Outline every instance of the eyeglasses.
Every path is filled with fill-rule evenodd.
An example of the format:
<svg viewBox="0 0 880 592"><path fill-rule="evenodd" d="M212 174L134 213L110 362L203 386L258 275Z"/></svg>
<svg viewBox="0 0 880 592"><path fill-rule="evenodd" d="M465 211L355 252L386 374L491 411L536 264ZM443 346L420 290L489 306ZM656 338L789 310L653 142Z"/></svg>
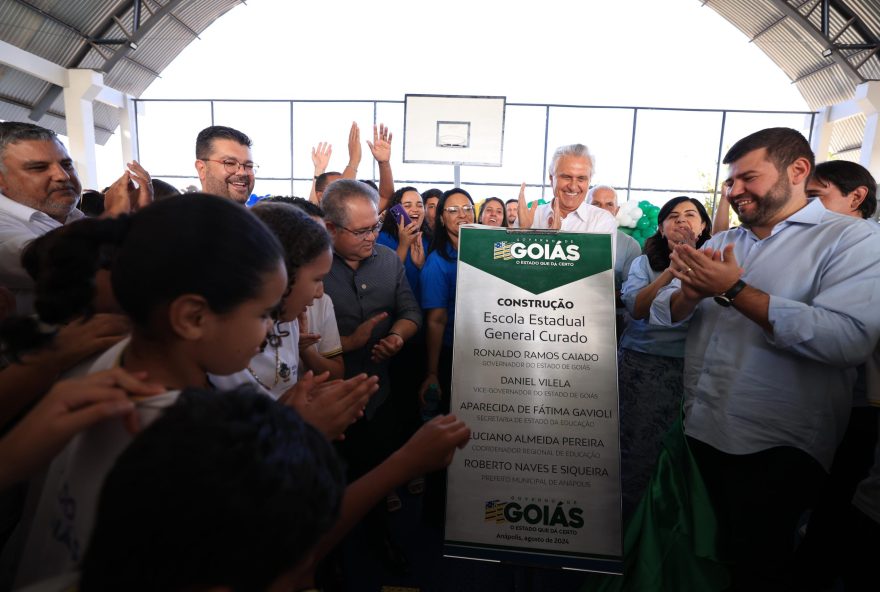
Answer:
<svg viewBox="0 0 880 592"><path fill-rule="evenodd" d="M366 229L352 230L344 226L337 224L337 226L349 232L356 238L362 240L367 240L367 236L378 234L382 225L381 221L374 226Z"/></svg>
<svg viewBox="0 0 880 592"><path fill-rule="evenodd" d="M459 213L459 211L466 213L471 213L475 210L474 206L467 205L469 206L455 206L445 207L444 210L446 212L454 215Z"/></svg>
<svg viewBox="0 0 880 592"><path fill-rule="evenodd" d="M222 164L226 172L230 174L236 174L240 168L243 168L247 174L252 174L256 173L260 166L251 162L241 163L235 160L229 159L222 160L212 159L202 159L200 160L215 162Z"/></svg>

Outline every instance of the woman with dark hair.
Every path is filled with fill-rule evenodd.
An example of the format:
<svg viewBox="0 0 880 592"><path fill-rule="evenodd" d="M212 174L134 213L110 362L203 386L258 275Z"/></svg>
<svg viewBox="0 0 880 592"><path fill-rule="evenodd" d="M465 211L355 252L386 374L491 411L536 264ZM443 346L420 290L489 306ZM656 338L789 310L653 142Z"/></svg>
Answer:
<svg viewBox="0 0 880 592"><path fill-rule="evenodd" d="M419 278L421 270L424 264L429 244L426 232L428 228L425 218L425 211L421 195L414 187L409 186L397 189L392 196L378 236L376 242L395 251L403 264L407 279L416 298L420 299L420 283ZM402 218L399 223L391 210L399 204L411 220L407 225Z"/></svg>
<svg viewBox="0 0 880 592"><path fill-rule="evenodd" d="M680 412L683 375L684 346L687 330L687 323L671 328L660 328L648 324L650 307L658 291L674 279L670 269L670 255L675 244L687 244L699 248L711 237L711 219L700 201L680 195L666 203L658 213L658 230L645 241L644 254L634 260L621 292L621 298L633 318L623 333L618 350L623 504L624 519L628 518L638 503L651 476L663 437Z"/></svg>
<svg viewBox="0 0 880 592"><path fill-rule="evenodd" d="M496 227L508 227L505 204L502 200L496 197L490 197L485 200L481 206L478 221L481 224Z"/></svg>
<svg viewBox="0 0 880 592"><path fill-rule="evenodd" d="M425 319L427 350L427 373L420 390L420 398L433 385L441 394L441 408L448 412L451 375L452 345L455 309L459 231L461 225L474 222L474 209L472 197L464 190L456 188L445 192L438 202L435 221L435 231L428 258L422 272L422 307L425 312Z"/></svg>

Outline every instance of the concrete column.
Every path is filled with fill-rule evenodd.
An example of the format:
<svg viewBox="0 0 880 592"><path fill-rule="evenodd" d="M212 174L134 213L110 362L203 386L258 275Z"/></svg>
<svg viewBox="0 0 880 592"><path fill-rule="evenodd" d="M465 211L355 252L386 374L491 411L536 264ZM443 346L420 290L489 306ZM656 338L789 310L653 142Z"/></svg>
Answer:
<svg viewBox="0 0 880 592"><path fill-rule="evenodd" d="M834 125L831 119L831 107L822 107L814 118L811 137L811 148L815 155L816 162L823 162L827 160L830 152L830 143Z"/></svg>
<svg viewBox="0 0 880 592"><path fill-rule="evenodd" d="M121 143L122 151L123 167L133 160L140 160L139 154L138 143L136 119L136 106L131 96L125 94L124 101L124 106L119 108Z"/></svg>
<svg viewBox="0 0 880 592"><path fill-rule="evenodd" d="M91 69L69 69L67 73L68 77L68 84L64 89L64 102L70 153L84 188L97 189L97 171L95 153L94 117L92 103L104 88L103 75Z"/></svg>
<svg viewBox="0 0 880 592"><path fill-rule="evenodd" d="M880 124L880 115L876 112L866 116L866 122L862 144L860 160L860 164L869 170L875 179L880 178Z"/></svg>
<svg viewBox="0 0 880 592"><path fill-rule="evenodd" d="M860 111L864 114L866 119L861 150L860 164L869 170L875 178L880 178L880 122L878 118L880 114L880 83L873 81L858 85L854 94L854 101L858 104Z"/></svg>

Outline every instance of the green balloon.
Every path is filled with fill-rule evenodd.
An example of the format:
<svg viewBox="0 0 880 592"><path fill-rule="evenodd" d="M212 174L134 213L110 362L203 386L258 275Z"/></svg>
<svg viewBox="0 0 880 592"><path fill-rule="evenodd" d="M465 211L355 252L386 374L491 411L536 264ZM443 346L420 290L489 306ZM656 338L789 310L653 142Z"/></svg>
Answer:
<svg viewBox="0 0 880 592"><path fill-rule="evenodd" d="M649 201L645 200L643 200L639 202L639 208L644 212L652 207L652 205Z"/></svg>
<svg viewBox="0 0 880 592"><path fill-rule="evenodd" d="M650 228L652 224L650 220L646 217L643 216L637 223L637 227L641 230L646 230Z"/></svg>
<svg viewBox="0 0 880 592"><path fill-rule="evenodd" d="M633 236L635 229L633 228L628 227L624 226L620 226L619 225L618 230L630 236Z"/></svg>

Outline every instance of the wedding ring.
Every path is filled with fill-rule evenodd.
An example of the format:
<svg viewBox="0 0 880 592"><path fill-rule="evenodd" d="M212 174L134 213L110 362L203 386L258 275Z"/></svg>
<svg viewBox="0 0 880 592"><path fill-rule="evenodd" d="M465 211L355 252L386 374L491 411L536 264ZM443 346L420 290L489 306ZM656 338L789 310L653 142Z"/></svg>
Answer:
<svg viewBox="0 0 880 592"><path fill-rule="evenodd" d="M693 271L691 267L689 267L685 270L685 274L686 273L690 274Z"/></svg>

